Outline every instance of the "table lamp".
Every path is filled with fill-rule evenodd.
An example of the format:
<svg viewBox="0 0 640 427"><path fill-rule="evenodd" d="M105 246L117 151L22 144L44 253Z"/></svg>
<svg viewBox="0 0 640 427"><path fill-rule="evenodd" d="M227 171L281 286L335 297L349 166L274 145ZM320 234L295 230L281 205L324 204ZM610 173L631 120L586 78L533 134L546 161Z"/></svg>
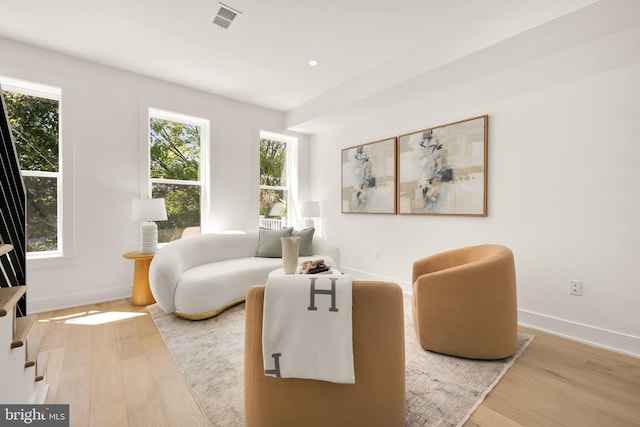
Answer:
<svg viewBox="0 0 640 427"><path fill-rule="evenodd" d="M163 220L167 220L165 202L163 198L158 199L148 198L142 199L134 199L132 206L132 221L136 221L141 222L141 252L146 254L157 253L158 233L158 228L154 221Z"/></svg>
<svg viewBox="0 0 640 427"><path fill-rule="evenodd" d="M320 211L319 202L315 201L309 201L302 202L301 209L301 217L307 217L305 224L305 228L314 228L314 222L313 217L320 217Z"/></svg>

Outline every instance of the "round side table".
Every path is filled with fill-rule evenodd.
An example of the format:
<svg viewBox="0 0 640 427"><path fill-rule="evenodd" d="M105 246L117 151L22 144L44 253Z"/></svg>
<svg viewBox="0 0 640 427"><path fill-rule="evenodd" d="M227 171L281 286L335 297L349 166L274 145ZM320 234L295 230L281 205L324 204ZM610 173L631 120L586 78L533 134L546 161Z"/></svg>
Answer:
<svg viewBox="0 0 640 427"><path fill-rule="evenodd" d="M132 304L137 306L153 304L155 301L150 289L149 278L149 266L155 254L156 253L146 254L139 251L134 251L123 254L123 258L134 260L134 274L132 300Z"/></svg>

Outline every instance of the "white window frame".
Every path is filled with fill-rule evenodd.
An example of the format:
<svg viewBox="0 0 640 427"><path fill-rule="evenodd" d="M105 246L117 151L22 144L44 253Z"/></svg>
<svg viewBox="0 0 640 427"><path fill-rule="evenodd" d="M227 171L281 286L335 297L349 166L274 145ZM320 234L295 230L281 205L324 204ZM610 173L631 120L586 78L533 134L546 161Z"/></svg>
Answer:
<svg viewBox="0 0 640 427"><path fill-rule="evenodd" d="M52 251L32 251L26 253L27 259L38 259L55 258L65 256L68 252L64 243L68 237L65 225L64 210L64 179L63 168L64 160L62 122L63 117L62 98L62 89L58 87L8 77L4 76L0 76L0 83L2 86L2 90L41 98L54 100L58 102L59 113L58 118L58 172L21 170L22 176L29 177L55 178L57 191L56 200L56 205L57 211L56 215L57 223L56 227L57 241L57 249Z"/></svg>
<svg viewBox="0 0 640 427"><path fill-rule="evenodd" d="M299 221L299 217L298 213L299 209L298 202L298 138L293 136L278 133L264 130L260 130L258 144L258 166L257 170L258 178L258 183L260 183L260 163L259 152L261 139L267 139L282 142L286 144L286 173L287 181L286 186L268 186L259 184L258 189L258 207L259 205L260 190L267 189L286 190L287 196L287 208L286 227L295 226ZM258 217L259 215L259 207L258 209Z"/></svg>
<svg viewBox="0 0 640 427"><path fill-rule="evenodd" d="M146 123L146 178L147 182L146 189L142 197L151 197L153 184L190 185L196 185L200 186L200 224L201 230L205 231L209 229L209 192L208 188L209 176L209 155L210 133L210 120L203 118L153 107L149 107ZM150 178L150 171L151 160L150 155L150 126L152 118L193 125L200 127L200 150L199 173L199 180L189 180L191 181L160 178ZM159 243L160 246L167 243Z"/></svg>

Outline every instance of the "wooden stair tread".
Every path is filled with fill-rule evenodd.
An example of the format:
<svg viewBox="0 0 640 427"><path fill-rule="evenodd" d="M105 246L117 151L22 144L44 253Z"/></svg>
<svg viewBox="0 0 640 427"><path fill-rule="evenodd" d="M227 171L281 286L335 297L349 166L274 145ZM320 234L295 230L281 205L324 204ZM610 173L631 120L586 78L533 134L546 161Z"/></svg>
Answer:
<svg viewBox="0 0 640 427"><path fill-rule="evenodd" d="M27 286L15 286L11 287L0 288L0 317L6 316L9 310L13 308L26 291Z"/></svg>
<svg viewBox="0 0 640 427"><path fill-rule="evenodd" d="M27 346L25 368L27 368L36 365L39 357L42 350L43 342L43 337L36 334L34 335L30 335Z"/></svg>
<svg viewBox="0 0 640 427"><path fill-rule="evenodd" d="M5 254L10 252L13 250L13 246L10 244L1 244L0 247L0 256L5 255Z"/></svg>
<svg viewBox="0 0 640 427"><path fill-rule="evenodd" d="M37 316L33 315L28 315L30 316L25 316L15 319L15 331L13 340L11 344L11 348L15 348L20 347L24 345L31 330L35 324L37 320Z"/></svg>
<svg viewBox="0 0 640 427"><path fill-rule="evenodd" d="M47 370L50 360L51 356L51 352L47 352L45 357L44 366L41 365L43 364L37 364L36 369L37 370L36 375L34 381L37 382L44 380L46 376Z"/></svg>

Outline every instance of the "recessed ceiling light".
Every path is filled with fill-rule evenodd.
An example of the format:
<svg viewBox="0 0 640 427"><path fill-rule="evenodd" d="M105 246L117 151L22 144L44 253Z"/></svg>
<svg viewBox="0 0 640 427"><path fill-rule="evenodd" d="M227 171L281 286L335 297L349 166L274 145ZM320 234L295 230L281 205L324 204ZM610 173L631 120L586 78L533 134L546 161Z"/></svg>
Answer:
<svg viewBox="0 0 640 427"><path fill-rule="evenodd" d="M320 62L316 59L311 59L308 61L308 65L314 67L318 65L319 63Z"/></svg>

